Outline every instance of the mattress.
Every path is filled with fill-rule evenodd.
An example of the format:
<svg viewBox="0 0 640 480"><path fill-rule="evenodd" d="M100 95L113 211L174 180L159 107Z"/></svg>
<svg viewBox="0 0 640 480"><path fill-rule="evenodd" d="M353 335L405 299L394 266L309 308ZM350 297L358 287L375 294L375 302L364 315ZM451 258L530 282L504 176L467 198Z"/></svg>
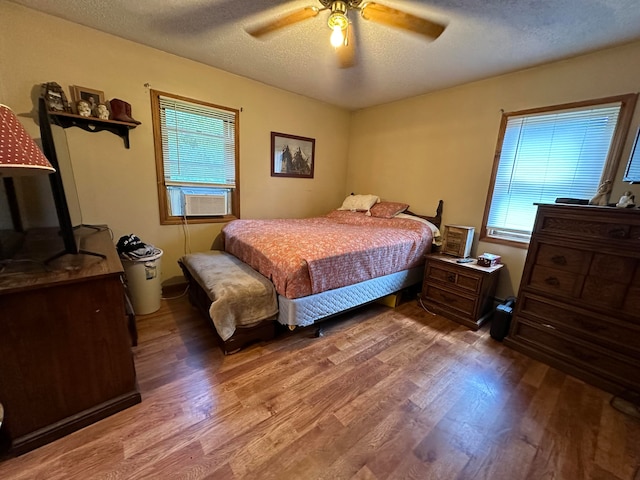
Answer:
<svg viewBox="0 0 640 480"><path fill-rule="evenodd" d="M364 213L356 212L334 211L325 216L305 219L239 220L232 221L223 228L225 250L249 265L273 282L279 295L289 299L298 298L331 290L416 267L424 263L424 255L431 250L433 235L431 228L423 223L408 219L367 217Z"/></svg>
<svg viewBox="0 0 640 480"><path fill-rule="evenodd" d="M277 319L279 323L286 325L308 326L321 319L334 315L375 300L384 296L420 282L423 277L424 268L421 266L402 271L343 287L296 299L290 299L280 295L278 297L279 311Z"/></svg>

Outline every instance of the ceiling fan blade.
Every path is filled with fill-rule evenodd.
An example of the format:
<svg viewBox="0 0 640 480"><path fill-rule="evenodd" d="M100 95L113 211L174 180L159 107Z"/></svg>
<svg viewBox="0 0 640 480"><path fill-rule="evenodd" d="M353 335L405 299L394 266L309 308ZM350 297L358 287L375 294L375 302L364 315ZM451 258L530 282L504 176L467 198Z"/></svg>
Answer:
<svg viewBox="0 0 640 480"><path fill-rule="evenodd" d="M268 23L246 30L251 35L255 37L260 37L277 30L310 18L314 17L319 13L320 9L313 7L306 7L301 9L280 17Z"/></svg>
<svg viewBox="0 0 640 480"><path fill-rule="evenodd" d="M445 29L445 25L430 21L399 10L372 2L365 4L361 9L361 14L364 19L398 28L404 29L427 37L431 39L435 39L439 37Z"/></svg>
<svg viewBox="0 0 640 480"><path fill-rule="evenodd" d="M338 57L338 62L339 68L344 69L355 66L357 62L356 58L355 43L355 35L353 26L350 22L346 30L346 43L335 50Z"/></svg>

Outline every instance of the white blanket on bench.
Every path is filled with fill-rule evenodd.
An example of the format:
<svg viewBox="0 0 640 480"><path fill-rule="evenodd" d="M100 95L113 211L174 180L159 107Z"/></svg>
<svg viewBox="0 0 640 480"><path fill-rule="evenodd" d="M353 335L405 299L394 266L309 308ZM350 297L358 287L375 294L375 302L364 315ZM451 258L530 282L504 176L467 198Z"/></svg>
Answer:
<svg viewBox="0 0 640 480"><path fill-rule="evenodd" d="M220 337L225 341L231 337L235 331L237 326L248 326L276 315L278 311L278 307L275 289L272 283L265 277L235 257L223 251L209 251L185 255L179 261L186 266L191 274L207 293L212 303L209 310L209 314Z"/></svg>

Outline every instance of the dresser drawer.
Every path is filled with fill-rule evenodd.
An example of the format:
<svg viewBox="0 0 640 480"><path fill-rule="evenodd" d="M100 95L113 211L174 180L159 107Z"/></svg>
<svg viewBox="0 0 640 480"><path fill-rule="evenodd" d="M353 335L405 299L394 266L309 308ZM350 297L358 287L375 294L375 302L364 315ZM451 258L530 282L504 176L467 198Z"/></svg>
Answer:
<svg viewBox="0 0 640 480"><path fill-rule="evenodd" d="M586 274L592 253L590 252L573 248L563 247L552 244L539 243L536 259L536 264L569 272Z"/></svg>
<svg viewBox="0 0 640 480"><path fill-rule="evenodd" d="M640 290L640 260L632 256L616 255L608 253L592 252L566 247L562 247L543 241L533 242L532 250L534 254L531 269L527 279L523 278L524 286L556 296L575 299L577 302L607 310L625 311L632 315L638 316L638 308L640 301L637 294Z"/></svg>
<svg viewBox="0 0 640 480"><path fill-rule="evenodd" d="M451 308L459 311L465 316L472 318L475 312L477 302L477 298L470 298L439 287L439 286L428 283L424 285L422 295L425 300L435 302L444 305L448 308Z"/></svg>
<svg viewBox="0 0 640 480"><path fill-rule="evenodd" d="M603 242L622 241L634 245L640 246L640 223L637 216L629 215L630 212L618 211L611 209L607 212L592 209L588 209L583 213L576 214L576 210L550 209L544 207L539 209L539 214L534 228L534 232L584 240L591 240Z"/></svg>
<svg viewBox="0 0 640 480"><path fill-rule="evenodd" d="M640 358L640 325L600 315L588 310L576 307L571 307L565 304L545 298L525 293L518 301L519 314L538 323L549 325L565 333L578 337L596 344L601 344L630 356Z"/></svg>
<svg viewBox="0 0 640 480"><path fill-rule="evenodd" d="M533 267L528 285L536 289L548 292L557 295L568 297L579 297L584 277L580 275L562 270L551 268L536 264Z"/></svg>
<svg viewBox="0 0 640 480"><path fill-rule="evenodd" d="M482 279L480 275L471 270L458 268L454 267L442 262L429 262L426 268L425 279L430 282L447 284L448 288L452 286L460 289L469 293L475 294L479 292Z"/></svg>
<svg viewBox="0 0 640 480"><path fill-rule="evenodd" d="M574 339L560 332L552 326L533 323L521 318L514 326L510 334L515 340L529 344L538 350L587 371L597 371L603 376L634 389L640 389L640 375L638 375L638 361L616 352L600 348L594 345Z"/></svg>

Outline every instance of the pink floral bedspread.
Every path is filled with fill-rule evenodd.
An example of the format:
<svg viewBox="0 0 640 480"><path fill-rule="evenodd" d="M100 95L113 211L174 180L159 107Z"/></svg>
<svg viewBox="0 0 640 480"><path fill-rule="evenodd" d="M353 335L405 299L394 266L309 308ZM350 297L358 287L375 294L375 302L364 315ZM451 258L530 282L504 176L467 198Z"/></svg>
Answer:
<svg viewBox="0 0 640 480"><path fill-rule="evenodd" d="M424 262L424 255L430 251L432 242L432 231L426 224L408 219L389 219L369 217L362 213L335 210L325 216L303 219L235 220L224 226L225 250L251 266L273 282L278 293L288 298L297 298L352 284L418 266Z"/></svg>

